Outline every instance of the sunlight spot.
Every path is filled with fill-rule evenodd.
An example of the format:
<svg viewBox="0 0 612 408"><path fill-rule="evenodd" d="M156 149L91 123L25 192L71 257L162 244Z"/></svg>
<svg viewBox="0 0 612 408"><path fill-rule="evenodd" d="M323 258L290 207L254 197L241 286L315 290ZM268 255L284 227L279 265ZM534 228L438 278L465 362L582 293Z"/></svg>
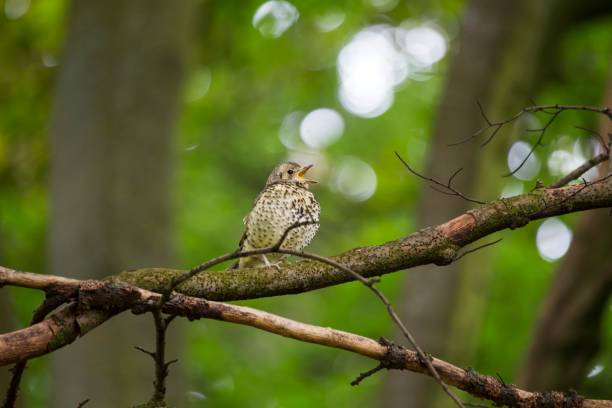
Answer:
<svg viewBox="0 0 612 408"><path fill-rule="evenodd" d="M575 141L573 145L572 152L565 150L555 150L550 154L547 162L548 168L551 174L557 176L563 176L569 173L587 161L580 141ZM580 179L585 178L588 182L596 178L598 174L597 168L595 167L583 174Z"/></svg>
<svg viewBox="0 0 612 408"><path fill-rule="evenodd" d="M215 381L211 384L211 388L216 390L229 391L233 391L235 387L234 377L230 376L226 376L228 377L225 377Z"/></svg>
<svg viewBox="0 0 612 408"><path fill-rule="evenodd" d="M300 125L300 134L303 141L310 147L318 149L328 146L342 136L344 129L344 121L342 117L337 111L326 108L321 108L312 111L305 116Z"/></svg>
<svg viewBox="0 0 612 408"><path fill-rule="evenodd" d="M184 151L188 152L196 150L199 146L199 144L194 144L184 148Z"/></svg>
<svg viewBox="0 0 612 408"><path fill-rule="evenodd" d="M513 171L520 166L522 162L531 150L531 146L527 143L523 141L518 141L513 144L508 153L507 162L509 171ZM514 177L515 177L521 180L531 180L537 176L540 170L540 161L534 151L529 157L519 170L514 173Z"/></svg>
<svg viewBox="0 0 612 408"><path fill-rule="evenodd" d="M339 162L341 163L334 168L332 179L332 189L338 192L350 200L358 202L367 200L375 193L377 185L377 177L375 172L371 166L365 162L356 158L348 157Z"/></svg>
<svg viewBox="0 0 612 408"><path fill-rule="evenodd" d="M204 395L203 393L196 391L188 391L187 394L189 400L192 401L201 401L206 399L205 393Z"/></svg>
<svg viewBox="0 0 612 408"><path fill-rule="evenodd" d="M43 53L42 55L41 53L41 60L44 67L50 68L54 67L58 65L58 60L52 55L47 53Z"/></svg>
<svg viewBox="0 0 612 408"><path fill-rule="evenodd" d="M368 118L372 118L380 115L390 108L394 100L394 91L407 79L428 79L425 73L447 53L446 39L442 32L431 25L424 25L413 26L409 29L382 24L368 27L358 32L340 51L337 62L340 85L338 93L339 99L346 110L356 115Z"/></svg>
<svg viewBox="0 0 612 408"><path fill-rule="evenodd" d="M186 92L185 97L188 102L194 102L204 97L207 93L210 87L211 83L211 71L207 68L200 68L194 72L187 82Z"/></svg>
<svg viewBox="0 0 612 408"><path fill-rule="evenodd" d="M304 118L304 113L300 111L296 111L288 114L284 117L279 130L279 139L284 146L290 149L296 149L303 148L304 146L300 137L300 124Z"/></svg>
<svg viewBox="0 0 612 408"><path fill-rule="evenodd" d="M406 30L400 40L400 44L409 57L412 64L421 67L429 67L442 59L445 55L447 51L447 43L446 39L439 29L427 25L423 25Z"/></svg>
<svg viewBox="0 0 612 408"><path fill-rule="evenodd" d="M507 198L519 195L523 193L523 183L514 181L511 181L504 186L500 195L500 198Z"/></svg>
<svg viewBox="0 0 612 408"><path fill-rule="evenodd" d="M393 46L388 37L389 27L383 26L365 29L358 33L340 52L338 59L338 69L341 83L339 93L340 100L344 107L350 112L362 117L375 117L385 112L392 105L394 86L406 78L408 66L405 61Z"/></svg>
<svg viewBox="0 0 612 408"><path fill-rule="evenodd" d="M296 22L299 17L299 13L296 7L292 4L283 0L275 0L271 1L267 1L258 8L253 17L252 24L265 38L278 38Z"/></svg>
<svg viewBox="0 0 612 408"><path fill-rule="evenodd" d="M591 378L596 376L603 372L604 368L604 365L600 364L596 364L587 375L587 378Z"/></svg>
<svg viewBox="0 0 612 408"><path fill-rule="evenodd" d="M568 251L572 238L572 232L559 218L549 218L542 223L537 230L536 239L537 247L541 257L545 260L550 262L559 259Z"/></svg>
<svg viewBox="0 0 612 408"><path fill-rule="evenodd" d="M399 4L399 0L370 0L370 4L380 12L387 12L392 10Z"/></svg>
<svg viewBox="0 0 612 408"><path fill-rule="evenodd" d="M315 24L320 32L330 32L340 27L345 20L346 16L345 12L339 11L329 11L322 15L318 16L315 20Z"/></svg>
<svg viewBox="0 0 612 408"><path fill-rule="evenodd" d="M26 14L29 9L30 5L30 0L6 0L4 6L5 15L8 19L15 20L20 18Z"/></svg>

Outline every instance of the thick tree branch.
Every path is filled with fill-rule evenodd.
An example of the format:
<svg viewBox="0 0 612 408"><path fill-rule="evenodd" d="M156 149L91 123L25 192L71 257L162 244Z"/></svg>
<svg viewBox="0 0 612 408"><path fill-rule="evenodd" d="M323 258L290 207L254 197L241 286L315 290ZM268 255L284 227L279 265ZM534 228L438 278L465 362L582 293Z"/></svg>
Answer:
<svg viewBox="0 0 612 408"><path fill-rule="evenodd" d="M609 179L586 185L578 185L555 189L537 189L527 194L493 201L461 215L443 224L423 229L404 238L380 245L353 249L331 258L367 278L430 263L444 265L453 261L459 249L497 231L521 227L534 220L588 209L612 207L612 184ZM250 269L244 269L201 273L177 287L177 291L187 295L222 301L254 298L304 292L351 281L352 277L330 266L311 261L280 264L281 268L258 268L256 274ZM174 277L185 272L164 268L145 268L119 274L111 278L155 291L162 291Z"/></svg>
<svg viewBox="0 0 612 408"><path fill-rule="evenodd" d="M591 209L612 207L612 177L584 185L574 185L556 189L537 189L527 194L496 200L469 211L438 226L425 228L401 239L374 246L353 249L331 258L367 278L430 263L444 265L452 262L461 248L498 231L519 228L534 220ZM251 268L225 271L209 271L197 275L177 287L178 292L191 296L224 301L245 299L299 293L348 282L355 278L328 265L322 265L314 260L280 264L280 268L257 268L256 274ZM182 270L166 268L145 268L125 272L109 277L112 281L129 283L149 290L163 292L174 277L185 274ZM67 278L54 278L33 274L10 275L7 269L0 267L0 286L7 284L52 291L61 283L77 286L79 281Z"/></svg>
<svg viewBox="0 0 612 408"><path fill-rule="evenodd" d="M165 313L187 317L191 320L203 318L207 318L249 326L301 341L313 343L350 351L379 361L388 369L404 369L431 376L431 372L416 351L409 350L382 340L378 341L365 337L343 331L306 324L248 307L233 305L190 297L179 294L173 294L161 309ZM479 374L469 369L464 369L435 358L429 360L444 383L463 390L475 396L488 399L496 404L524 408L547 406L597 408L612 408L612 401L585 399L573 393L550 392L546 393L529 392L504 383L496 378ZM90 281L83 281L80 294L81 307L99 308L108 307L124 309L131 308L138 313L150 311L157 307L161 298L160 294L137 288L110 282ZM42 323L20 331L0 336L0 357L5 358L3 344L13 344L15 339L7 342L8 336L23 339L33 331L47 337L49 347L53 348L52 342L58 335L78 337L80 325L74 324L75 303ZM51 327L63 329L59 332L42 329ZM41 336L32 337L41 341Z"/></svg>

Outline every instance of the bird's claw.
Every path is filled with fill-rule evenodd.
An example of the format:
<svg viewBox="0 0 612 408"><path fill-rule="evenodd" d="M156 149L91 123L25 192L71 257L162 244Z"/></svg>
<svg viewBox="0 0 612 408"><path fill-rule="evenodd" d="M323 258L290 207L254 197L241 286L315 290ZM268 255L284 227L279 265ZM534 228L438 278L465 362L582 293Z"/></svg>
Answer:
<svg viewBox="0 0 612 408"><path fill-rule="evenodd" d="M264 262L266 267L270 267L276 269L278 272L281 269L279 265L282 261L280 261L273 263L270 262L265 255L262 255Z"/></svg>

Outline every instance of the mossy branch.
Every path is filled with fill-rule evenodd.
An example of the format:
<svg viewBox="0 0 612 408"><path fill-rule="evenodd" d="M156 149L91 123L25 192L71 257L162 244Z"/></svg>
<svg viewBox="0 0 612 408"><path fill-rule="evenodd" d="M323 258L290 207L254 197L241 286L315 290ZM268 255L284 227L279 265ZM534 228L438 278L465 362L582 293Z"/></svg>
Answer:
<svg viewBox="0 0 612 408"><path fill-rule="evenodd" d="M524 195L496 200L469 211L441 225L425 228L404 238L378 245L353 249L331 258L365 277L377 276L425 264L447 265L457 258L458 250L482 238L501 230L519 228L534 220L590 209L612 207L612 178L605 178L593 183L577 185L554 189L541 188ZM348 282L355 278L330 266L313 261L301 261L281 264L279 269L273 268L244 269L224 271L208 271L199 274L177 287L178 292L190 296L222 301L246 299L300 293ZM167 288L173 278L186 271L166 268L143 268L118 274L108 278L158 292Z"/></svg>

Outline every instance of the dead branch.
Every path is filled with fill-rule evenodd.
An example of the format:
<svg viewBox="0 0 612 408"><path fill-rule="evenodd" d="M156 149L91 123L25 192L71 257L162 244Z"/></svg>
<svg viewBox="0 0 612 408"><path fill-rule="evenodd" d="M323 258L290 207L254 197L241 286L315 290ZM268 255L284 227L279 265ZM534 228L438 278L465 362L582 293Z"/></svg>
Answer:
<svg viewBox="0 0 612 408"><path fill-rule="evenodd" d="M531 113L538 113L540 112L551 116L541 128L533 129L526 129L527 132L538 133L537 141L532 145L530 151L516 168L503 176L506 177L513 175L520 170L534 152L543 142L546 132L560 114L566 111L586 111L601 114L612 120L612 110L608 107L597 107L573 105L535 105L524 108L508 119L500 121L491 121L486 114L479 100L477 104L481 115L485 121L486 125L467 138L449 145L454 146L471 141L490 131L489 135L480 146L485 146L491 142L503 127L514 122L526 114Z"/></svg>
<svg viewBox="0 0 612 408"><path fill-rule="evenodd" d="M548 188L558 188L563 186L567 184L572 181L577 179L592 168L599 164L604 162L610 158L608 152L604 152L592 158L583 164L554 183L552 183Z"/></svg>
<svg viewBox="0 0 612 408"><path fill-rule="evenodd" d="M17 400L21 379L26 368L27 360L18 361L11 369L13 375L10 382L9 387L5 395L5 399L2 408L13 408ZM36 309L30 322L30 325L36 324L44 320L46 316L66 301L60 295L47 295L47 296L41 305Z"/></svg>
<svg viewBox="0 0 612 408"><path fill-rule="evenodd" d="M208 318L252 327L297 340L350 351L379 361L385 364L385 368L407 370L431 376L432 374L416 352L382 340L378 341L348 332L306 324L252 308L205 300L174 293L162 308L164 313L186 317L191 320L203 318ZM551 392L544 393L530 392L508 384L494 377L479 374L472 370L460 368L442 360L430 357L430 361L444 383L463 390L477 397L487 399L498 405L526 408L545 406L584 407L585 408L612 408L612 401L586 399L573 393ZM150 311L159 303L162 295L142 289L110 282L94 281L82 281L81 297L87 307L100 307L111 304L115 307L130 308L138 313ZM2 345L7 343L7 337L23 337L33 331L47 335L47 344L52 344L58 334L35 327L48 325L52 320L57 327L79 329L72 324L70 313L64 311L76 309L74 304L50 318L29 328L0 336L0 358L5 356ZM64 330L60 335L71 335Z"/></svg>
<svg viewBox="0 0 612 408"><path fill-rule="evenodd" d="M447 195L459 197L466 201L478 204L486 204L485 202L474 199L467 196L462 193L453 187L452 183L455 178L464 168L460 168L453 173L448 179L447 183L443 183L435 179L426 176L419 173L410 167L408 163L395 151L395 154L409 172L421 179L426 181L430 183L429 187L438 192Z"/></svg>

